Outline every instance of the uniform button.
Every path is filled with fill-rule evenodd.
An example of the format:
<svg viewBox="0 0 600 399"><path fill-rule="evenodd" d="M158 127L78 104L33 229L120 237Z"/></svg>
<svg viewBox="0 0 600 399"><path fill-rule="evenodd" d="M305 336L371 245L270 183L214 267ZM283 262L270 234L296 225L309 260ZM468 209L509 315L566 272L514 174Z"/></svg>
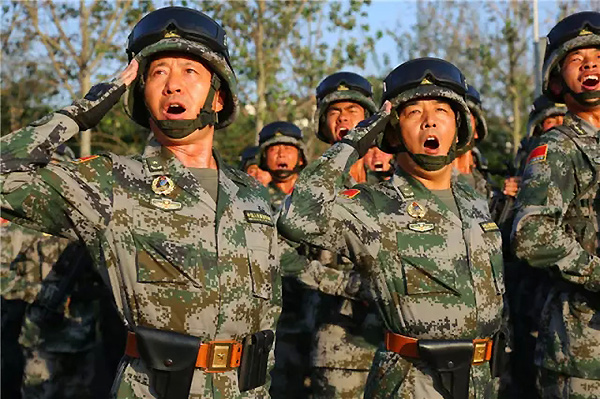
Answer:
<svg viewBox="0 0 600 399"><path fill-rule="evenodd" d="M454 364L453 361L449 361L448 363L448 367L451 368L455 365Z"/></svg>
<svg viewBox="0 0 600 399"><path fill-rule="evenodd" d="M164 361L164 365L168 367L172 366L173 362L173 360L171 359L165 359Z"/></svg>

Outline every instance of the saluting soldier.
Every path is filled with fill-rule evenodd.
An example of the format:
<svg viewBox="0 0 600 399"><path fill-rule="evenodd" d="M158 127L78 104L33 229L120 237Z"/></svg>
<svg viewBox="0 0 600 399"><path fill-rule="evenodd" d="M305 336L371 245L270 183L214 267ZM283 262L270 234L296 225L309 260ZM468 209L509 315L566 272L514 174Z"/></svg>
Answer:
<svg viewBox="0 0 600 399"><path fill-rule="evenodd" d="M540 394L544 398L600 398L600 253L598 220L600 212L599 192L600 168L600 12L583 12L568 16L555 25L549 33L543 68L543 92L552 101L565 104L568 110L562 124L544 133L528 155L517 200L515 220L512 227L513 245L517 256L533 267L546 269L551 280L551 287L544 303L539 322L535 358L539 371Z"/></svg>
<svg viewBox="0 0 600 399"><path fill-rule="evenodd" d="M235 76L230 64L224 29L206 15L190 8L168 7L154 11L140 20L129 36L127 49L131 63L116 80L93 87L85 98L2 139L2 164L1 197L4 217L50 233L84 240L99 267L105 268L116 301L129 330L126 354L113 389L118 398L160 398L267 397L268 371L272 364L273 331L280 309L280 282L276 234L266 189L248 175L224 164L212 145L215 131L233 122L238 106ZM106 154L64 163L49 163L53 149L79 132L94 127L126 91L126 110L135 122L151 129L155 137L141 155L130 157Z"/></svg>
<svg viewBox="0 0 600 399"><path fill-rule="evenodd" d="M465 96L467 87L462 73L450 63L438 59L423 58L410 61L394 69L385 79L382 110L356 127L302 173L278 223L280 233L289 238L340 253L352 260L357 268L370 281L367 285L387 329L385 344L379 348L374 358L365 393L366 398L477 398L496 397L497 383L489 362L492 352L504 353L501 335L504 291L500 234L496 225L491 221L486 201L462 178L453 177L451 164L457 151L469 143L472 136ZM385 152L396 153L397 168L393 178L378 185L357 185L350 189L344 188L345 174L385 128L380 145Z"/></svg>

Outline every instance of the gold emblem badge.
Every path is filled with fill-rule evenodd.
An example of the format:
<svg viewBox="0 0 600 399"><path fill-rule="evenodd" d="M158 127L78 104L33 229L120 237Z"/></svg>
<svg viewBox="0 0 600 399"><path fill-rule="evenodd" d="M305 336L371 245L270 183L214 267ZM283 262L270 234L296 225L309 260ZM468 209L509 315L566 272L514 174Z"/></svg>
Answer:
<svg viewBox="0 0 600 399"><path fill-rule="evenodd" d="M152 189L156 194L160 194L167 195L174 191L175 184L168 176L159 176L154 179L152 183Z"/></svg>
<svg viewBox="0 0 600 399"><path fill-rule="evenodd" d="M181 36L179 35L173 31L169 31L165 33L164 38L168 38L179 37Z"/></svg>
<svg viewBox="0 0 600 399"><path fill-rule="evenodd" d="M430 85L434 84L428 79L427 78L423 79L420 83L420 85Z"/></svg>
<svg viewBox="0 0 600 399"><path fill-rule="evenodd" d="M165 210L178 210L182 208L182 204L179 202L174 201L168 198L156 198L151 200L151 203L154 207Z"/></svg>
<svg viewBox="0 0 600 399"><path fill-rule="evenodd" d="M339 85L337 89L339 91L346 91L350 89L346 86L344 85Z"/></svg>
<svg viewBox="0 0 600 399"><path fill-rule="evenodd" d="M407 213L412 217L417 218L421 218L425 215L426 211L426 209L417 202L413 200L407 207Z"/></svg>
<svg viewBox="0 0 600 399"><path fill-rule="evenodd" d="M585 28L580 31L578 36L590 35L594 33L593 32Z"/></svg>

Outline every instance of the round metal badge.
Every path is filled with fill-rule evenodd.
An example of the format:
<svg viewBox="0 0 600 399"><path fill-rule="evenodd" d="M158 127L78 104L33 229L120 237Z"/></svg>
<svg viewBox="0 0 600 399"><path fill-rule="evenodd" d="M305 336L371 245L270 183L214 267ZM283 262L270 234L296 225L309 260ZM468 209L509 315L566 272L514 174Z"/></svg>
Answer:
<svg viewBox="0 0 600 399"><path fill-rule="evenodd" d="M157 194L169 195L175 188L175 183L167 176L162 175L155 178L152 183L152 190Z"/></svg>
<svg viewBox="0 0 600 399"><path fill-rule="evenodd" d="M417 218L421 218L425 215L426 211L426 209L417 202L415 201L414 201L407 205L407 213L412 217Z"/></svg>

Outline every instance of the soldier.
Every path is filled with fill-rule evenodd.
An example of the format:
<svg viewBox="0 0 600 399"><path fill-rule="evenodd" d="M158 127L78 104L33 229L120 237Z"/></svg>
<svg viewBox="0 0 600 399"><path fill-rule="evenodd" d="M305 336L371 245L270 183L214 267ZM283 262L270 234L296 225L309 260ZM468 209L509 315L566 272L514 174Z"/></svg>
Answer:
<svg viewBox="0 0 600 399"><path fill-rule="evenodd" d="M487 166L481 154L475 146L483 141L487 135L487 124L483 115L483 111L479 92L471 85L468 85L468 89L466 98L470 113L470 118L474 131L473 140L464 150L459 152L453 163L454 168L466 178L474 189L485 197L490 199L492 191L490 184L487 178Z"/></svg>
<svg viewBox="0 0 600 399"><path fill-rule="evenodd" d="M526 261L532 266L547 269L552 280L552 285L540 317L535 359L539 372L539 387L542 398L598 398L600 394L600 267L598 236L598 194L600 150L598 146L600 119L600 12L583 12L568 16L557 24L549 33L543 68L543 92L552 101L566 104L568 110L562 126L557 126L543 134L527 158L521 188L517 197L516 214L513 226L513 245L517 256Z"/></svg>
<svg viewBox="0 0 600 399"><path fill-rule="evenodd" d="M180 7L168 7L151 12L138 22L127 40L130 63L117 80L93 87L85 98L2 139L2 161L1 200L5 217L62 236L82 239L109 280L120 311L130 331L125 356L112 390L117 398L165 398L264 397L268 395L268 370L272 364L273 331L280 308L280 283L276 235L266 189L249 176L224 164L213 146L214 131L232 123L238 107L236 81L230 65L224 29L200 11ZM127 90L125 108L134 121L151 129L155 137L140 156L126 157L113 154L98 155L68 163L49 163L52 149L79 132L93 127Z"/></svg>
<svg viewBox="0 0 600 399"><path fill-rule="evenodd" d="M501 330L503 285L500 235L490 218L486 202L461 178L453 177L451 164L457 151L469 143L472 134L465 100L466 86L462 73L451 64L439 59L421 58L402 64L389 74L384 81L384 106L381 111L355 128L303 172L278 221L280 233L289 238L331 250L349 257L360 271L369 277L370 287L355 285L354 291L369 289L387 329L385 344L377 350L365 392L365 398L442 398L495 397L496 383L488 363L492 351L503 352L502 339L493 336ZM391 180L375 186L358 185L351 189L344 188L344 175L384 128L385 133L379 145L385 152L396 153L397 170ZM352 278L351 274L340 273L340 278Z"/></svg>
<svg viewBox="0 0 600 399"><path fill-rule="evenodd" d="M272 178L267 187L270 195L271 203L274 214L278 212L284 199L292 190L300 172L307 165L306 150L303 140L303 136L299 127L289 122L279 121L270 123L263 127L259 134L259 164L261 169L268 171Z"/></svg>
<svg viewBox="0 0 600 399"><path fill-rule="evenodd" d="M382 181L390 179L394 172L393 161L393 155L383 152L374 144L367 152L363 158L367 175L365 180L369 184L377 184Z"/></svg>
<svg viewBox="0 0 600 399"><path fill-rule="evenodd" d="M240 156L240 169L249 175L253 177L266 187L271 181L271 176L269 172L263 170L258 166L259 162L258 158L259 152L259 146L247 146L242 152Z"/></svg>

